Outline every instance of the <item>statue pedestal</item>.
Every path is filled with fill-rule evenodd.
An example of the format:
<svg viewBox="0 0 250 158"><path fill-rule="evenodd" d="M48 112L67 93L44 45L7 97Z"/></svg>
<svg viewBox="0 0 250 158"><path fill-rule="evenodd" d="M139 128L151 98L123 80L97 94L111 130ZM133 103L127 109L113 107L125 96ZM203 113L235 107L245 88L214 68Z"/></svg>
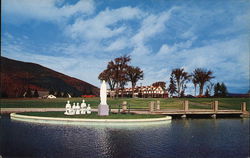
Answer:
<svg viewBox="0 0 250 158"><path fill-rule="evenodd" d="M98 107L98 115L101 116L108 116L109 114L109 106L107 104L105 105L100 104Z"/></svg>

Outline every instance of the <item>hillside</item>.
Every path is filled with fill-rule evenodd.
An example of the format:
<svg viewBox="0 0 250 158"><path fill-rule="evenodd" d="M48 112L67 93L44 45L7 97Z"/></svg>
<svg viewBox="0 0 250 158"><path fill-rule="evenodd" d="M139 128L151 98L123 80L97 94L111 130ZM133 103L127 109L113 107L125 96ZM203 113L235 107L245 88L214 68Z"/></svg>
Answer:
<svg viewBox="0 0 250 158"><path fill-rule="evenodd" d="M42 66L34 63L30 63L9 59L1 56L1 93L10 97L17 97L22 96L25 91L29 88L32 90L45 91L53 90L56 92L58 91L65 92L76 95L90 94L99 95L99 88L96 87L88 83L72 77L63 74Z"/></svg>

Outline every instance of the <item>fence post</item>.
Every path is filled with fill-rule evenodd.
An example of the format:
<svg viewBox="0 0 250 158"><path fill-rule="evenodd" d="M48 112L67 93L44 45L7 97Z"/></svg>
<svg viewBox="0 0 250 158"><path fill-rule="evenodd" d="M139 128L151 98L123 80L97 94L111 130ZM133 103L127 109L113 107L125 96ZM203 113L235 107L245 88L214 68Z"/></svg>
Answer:
<svg viewBox="0 0 250 158"><path fill-rule="evenodd" d="M157 100L156 105L156 110L160 110L160 102L161 101Z"/></svg>
<svg viewBox="0 0 250 158"><path fill-rule="evenodd" d="M120 113L120 104L118 104L118 113Z"/></svg>
<svg viewBox="0 0 250 158"><path fill-rule="evenodd" d="M190 101L186 100L184 102L184 111L188 111L189 109L189 102Z"/></svg>
<svg viewBox="0 0 250 158"><path fill-rule="evenodd" d="M218 101L214 101L214 105L213 109L214 107L214 112L217 112L218 110Z"/></svg>
<svg viewBox="0 0 250 158"><path fill-rule="evenodd" d="M245 113L247 111L246 108L246 102L242 102L241 107L242 112Z"/></svg>
<svg viewBox="0 0 250 158"><path fill-rule="evenodd" d="M128 113L130 113L130 108L131 108L129 103L128 106Z"/></svg>
<svg viewBox="0 0 250 158"><path fill-rule="evenodd" d="M122 106L122 110L124 113L127 109L127 101L123 101Z"/></svg>
<svg viewBox="0 0 250 158"><path fill-rule="evenodd" d="M152 112L154 111L154 103L155 105L154 101L151 101L149 104L149 111Z"/></svg>

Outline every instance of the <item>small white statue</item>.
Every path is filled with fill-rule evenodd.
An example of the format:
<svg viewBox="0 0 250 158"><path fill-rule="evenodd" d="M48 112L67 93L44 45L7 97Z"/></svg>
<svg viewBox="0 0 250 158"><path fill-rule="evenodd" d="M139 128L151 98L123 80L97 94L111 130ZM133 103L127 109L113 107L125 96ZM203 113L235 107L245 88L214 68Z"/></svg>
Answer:
<svg viewBox="0 0 250 158"><path fill-rule="evenodd" d="M71 115L75 115L76 110L76 106L74 102L71 110Z"/></svg>
<svg viewBox="0 0 250 158"><path fill-rule="evenodd" d="M86 107L87 113L87 114L91 114L91 108L89 103L87 109Z"/></svg>
<svg viewBox="0 0 250 158"><path fill-rule="evenodd" d="M85 100L82 100L81 107L81 111L80 109L81 113L82 114L86 114L86 105Z"/></svg>
<svg viewBox="0 0 250 158"><path fill-rule="evenodd" d="M70 115L71 109L71 105L69 100L68 100L66 105L65 108L65 113L63 114L67 115Z"/></svg>
<svg viewBox="0 0 250 158"><path fill-rule="evenodd" d="M78 102L76 106L75 114L78 115L80 114L80 107Z"/></svg>

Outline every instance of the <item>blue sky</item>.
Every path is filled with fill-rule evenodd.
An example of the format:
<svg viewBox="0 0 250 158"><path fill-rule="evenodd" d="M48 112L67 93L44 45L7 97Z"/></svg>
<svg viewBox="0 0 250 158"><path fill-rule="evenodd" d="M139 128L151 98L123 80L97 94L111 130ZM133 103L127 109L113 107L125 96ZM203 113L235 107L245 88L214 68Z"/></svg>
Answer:
<svg viewBox="0 0 250 158"><path fill-rule="evenodd" d="M140 0L136 1L132 0L67 0L2 0L2 15L1 54L6 57L27 62L34 62L98 86L101 84L97 77L106 67L108 61L125 54L130 55L132 59L131 64L135 66L139 66L144 72L144 80L138 82L138 84L149 85L157 81L166 81L168 86L171 69L183 67L186 71L191 73L196 68L206 68L212 70L216 78L211 82L223 82L227 85L229 92L246 93L249 89L249 60L250 44L249 40L250 30L250 0L244 0L155 0ZM187 92L193 94L193 86L190 82L188 86Z"/></svg>

